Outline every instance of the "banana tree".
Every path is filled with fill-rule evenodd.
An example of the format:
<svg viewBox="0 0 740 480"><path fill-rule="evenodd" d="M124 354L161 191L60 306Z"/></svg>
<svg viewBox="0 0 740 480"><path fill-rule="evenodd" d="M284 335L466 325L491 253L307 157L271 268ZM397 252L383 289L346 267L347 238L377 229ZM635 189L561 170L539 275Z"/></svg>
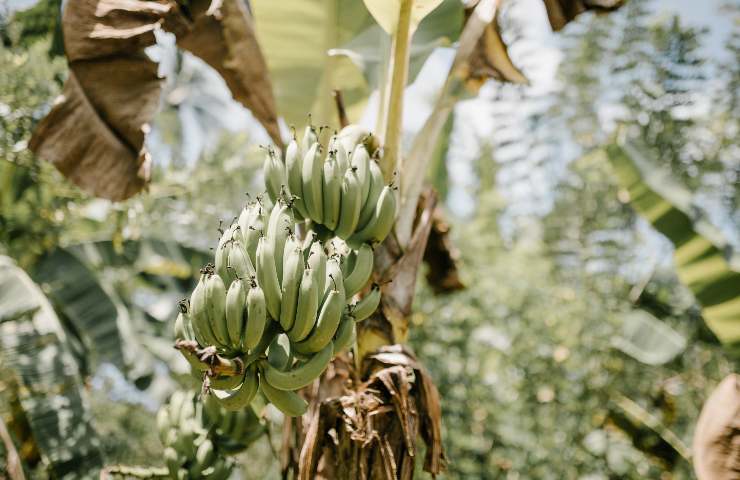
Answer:
<svg viewBox="0 0 740 480"><path fill-rule="evenodd" d="M357 121L372 89L377 86L378 108L372 142L363 134L361 141L378 160L381 180L397 186L397 214L392 220L393 233L375 247L372 279L379 286L380 304L358 327L353 347L337 357L322 378L301 391L310 404L309 413L284 422L283 471L301 478L413 478L419 435L427 444L423 468L434 476L444 470L445 460L441 437L441 408L436 386L412 352L405 346L417 277L435 221L437 195L423 183L434 152L457 101L474 95L486 79L523 83L527 80L509 58L499 24L500 1L482 0L462 4L456 0L339 1L297 0L281 2L226 0L98 1L67 2L63 17L64 40L70 71L63 95L37 129L29 148L56 165L68 178L93 194L114 200L126 199L147 187L152 159L144 147L148 125L158 106L160 89L155 65L142 50L155 42L155 31L165 30L175 34L179 46L202 58L221 74L235 99L250 109L279 149L285 143L278 116L299 125L312 113L314 121L340 129L348 121ZM404 90L422 62L436 46L455 43L454 58L430 115L407 149L403 148ZM191 339L177 344L196 370L230 388L247 385L248 357L227 358ZM584 10L613 10L623 2L544 1L553 29L559 29ZM270 370L281 359L259 358L260 374L292 386L291 377ZM200 462L188 463L191 475L216 478L223 470ZM266 185L276 205L283 203L291 210L296 199L282 196L284 184ZM214 266L203 270L208 292L225 290L214 281ZM231 276L238 263L229 256L227 264L214 265L222 277ZM214 330L211 344L222 343L230 334ZM368 298L378 290L360 284L360 298ZM183 339L190 336L184 319L175 326ZM280 404L277 392L264 388L263 393L274 404ZM258 264L256 283L266 289L272 279L262 278ZM302 179L309 183L322 173L319 168ZM276 153L269 148L265 179ZM231 229L224 244L232 245L238 235ZM285 404L283 408L297 415L304 410ZM234 285L248 279L243 275L235 275ZM279 262L282 269L302 262ZM302 397L291 397L292 405L301 405ZM203 446L203 456L211 458L212 450ZM258 252L268 248L260 238ZM183 466L175 461L174 476ZM194 320L194 337L201 336ZM277 321L279 312L268 312ZM244 379L235 384L229 377ZM191 314L185 304L182 314ZM261 203L253 207L261 214Z"/></svg>

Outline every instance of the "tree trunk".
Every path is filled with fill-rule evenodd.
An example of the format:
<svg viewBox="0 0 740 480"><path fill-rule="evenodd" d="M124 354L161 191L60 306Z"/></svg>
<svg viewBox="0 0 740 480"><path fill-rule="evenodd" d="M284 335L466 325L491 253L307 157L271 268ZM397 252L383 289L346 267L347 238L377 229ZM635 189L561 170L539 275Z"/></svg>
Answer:
<svg viewBox="0 0 740 480"><path fill-rule="evenodd" d="M357 325L357 347L354 352L337 357L324 375L303 392L312 405L306 416L285 423L282 468L285 479L292 473L298 479L413 479L418 449L416 443L420 435L426 445L424 470L436 475L444 469L445 460L441 440L441 412L438 392L427 373L409 349L405 346L418 273L432 228L433 216L437 202L436 194L430 189L423 193L420 200L413 235L407 247L403 250L392 235L375 250L374 281L380 285L383 294L380 308L372 317Z"/></svg>

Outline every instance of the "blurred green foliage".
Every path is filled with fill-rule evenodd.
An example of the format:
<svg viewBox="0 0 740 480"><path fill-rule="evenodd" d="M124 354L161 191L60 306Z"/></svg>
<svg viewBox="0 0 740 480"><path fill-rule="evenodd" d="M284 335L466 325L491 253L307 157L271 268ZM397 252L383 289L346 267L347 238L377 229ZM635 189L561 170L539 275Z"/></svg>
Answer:
<svg viewBox="0 0 740 480"><path fill-rule="evenodd" d="M435 297L423 284L416 305L411 342L441 391L450 478L609 478L692 478L691 466L684 456L701 403L719 379L737 368L705 327L690 292L678 282L672 266L656 249L667 249L622 201L610 167L600 156L587 155L574 162L556 188L552 211L512 237L500 235L500 217L508 206L496 184L498 165L492 165L489 149L472 165L480 180L476 212L471 221L451 219L454 244L463 252L461 267L467 290L447 297ZM226 135L193 166L179 160L176 144L171 165L156 162L150 191L119 205L89 198L63 180L53 167L34 158L26 148L31 131L57 93L66 69L62 60L50 58L52 22L42 13L59 2L50 0L29 11L21 25L1 24L5 47L0 50L0 250L31 271L59 245L84 258L106 292L126 312L151 351L165 352L146 368L166 372L145 385L142 395L156 405L185 376L171 375L161 358L171 351L169 316L163 313L189 285L178 263L160 262L157 272L143 258L167 260L171 257L127 255L150 240L169 240L191 259L215 245L219 218L227 221L238 212L247 192L258 192L261 151L244 135ZM702 35L673 21L646 25L644 9L635 0L623 11L599 19L587 16L567 32L568 41L560 74L565 86L551 112L566 119L567 132L585 152L607 140L595 105L605 89L604 75L650 73L634 88L615 88L628 94L618 100L628 107L626 120L644 139L654 143L666 162L697 192L716 191L729 211L737 215L737 141L739 62L729 62L718 70L723 94L709 98L717 113L706 119L675 117L671 106L645 100L647 93L661 91L682 101L704 88L702 67L696 56ZM92 410L108 461L161 465L161 448L152 428L153 413L139 401L116 395L125 380L98 383L91 390ZM686 349L674 359L657 366L643 364L614 347L614 339L622 335L624 314L638 308L649 312L688 341ZM266 437L241 457L246 478L278 478L278 464ZM174 107L165 109L154 124L162 138L179 143L184 135ZM449 146L443 142L431 178L444 193L451 178L443 162ZM740 51L737 30L727 47L735 59ZM279 421L273 424L272 446L280 447ZM645 269L645 258L659 259Z"/></svg>

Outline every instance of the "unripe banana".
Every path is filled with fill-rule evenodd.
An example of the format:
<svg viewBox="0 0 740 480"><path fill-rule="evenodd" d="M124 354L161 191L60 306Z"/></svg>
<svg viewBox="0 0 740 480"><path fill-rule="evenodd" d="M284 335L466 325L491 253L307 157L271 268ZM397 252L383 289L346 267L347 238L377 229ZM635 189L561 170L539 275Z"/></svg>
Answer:
<svg viewBox="0 0 740 480"><path fill-rule="evenodd" d="M337 136L338 140L344 147L347 152L351 152L355 146L363 142L365 138L369 135L369 131L358 125L353 124L344 127Z"/></svg>
<svg viewBox="0 0 740 480"><path fill-rule="evenodd" d="M289 208L285 202L279 201L273 208L270 215L267 232L268 241L272 244L276 265L275 265L278 281L282 281L283 267L282 259L284 254L284 246L288 236L292 231L294 224Z"/></svg>
<svg viewBox="0 0 740 480"><path fill-rule="evenodd" d="M341 193L340 219L334 232L339 238L345 239L352 235L358 223L361 206L361 198L362 188L359 181L355 167L350 167L345 174L342 182Z"/></svg>
<svg viewBox="0 0 740 480"><path fill-rule="evenodd" d="M236 279L231 283L226 296L226 300L225 313L230 346L236 350L240 350L242 335L244 330L247 293L244 281L240 279Z"/></svg>
<svg viewBox="0 0 740 480"><path fill-rule="evenodd" d="M335 159L336 157L338 168L339 166L338 173L341 178L349 167L349 156L345 147L341 141L340 142L335 134L330 141L329 146L329 150L335 152Z"/></svg>
<svg viewBox="0 0 740 480"><path fill-rule="evenodd" d="M320 143L314 143L308 149L305 154L302 167L302 189L304 196L304 202L310 219L320 224L323 223L323 195L322 191L323 175L323 161Z"/></svg>
<svg viewBox="0 0 740 480"><path fill-rule="evenodd" d="M263 209L259 201L255 201L242 211L239 220L239 224L244 240L244 244L252 265L256 265L256 251L259 238L265 233L265 217Z"/></svg>
<svg viewBox="0 0 740 480"><path fill-rule="evenodd" d="M156 422L159 438L162 443L166 445L166 439L169 432L172 426L168 409L164 408L160 408L157 413L156 418Z"/></svg>
<svg viewBox="0 0 740 480"><path fill-rule="evenodd" d="M272 246L265 237L261 237L258 242L257 255L257 275L258 281L264 292L268 312L273 320L280 320L281 296L281 292L276 270L276 258Z"/></svg>
<svg viewBox="0 0 740 480"><path fill-rule="evenodd" d="M366 226L368 222L372 219L377 205L377 201L385 185L385 183L381 169L379 165L376 161L372 160L369 163L370 189L363 204L360 215L357 228L361 230Z"/></svg>
<svg viewBox="0 0 740 480"><path fill-rule="evenodd" d="M301 279L303 275L304 267L304 259L302 250L295 246L296 242L290 241L292 251L286 252L284 270L284 276L281 289L282 297L280 323L283 330L288 331L292 328L295 321Z"/></svg>
<svg viewBox="0 0 740 480"><path fill-rule="evenodd" d="M239 386L242 382L243 375L232 375L230 376L226 376L208 377L208 385L210 389L217 390L230 390L235 388Z"/></svg>
<svg viewBox="0 0 740 480"><path fill-rule="evenodd" d="M380 289L378 285L373 285L373 286L368 294L364 296L361 300L357 302L351 310L351 313L357 323L364 320L377 310L381 297Z"/></svg>
<svg viewBox="0 0 740 480"><path fill-rule="evenodd" d="M316 280L318 283L319 301L323 298L326 282L326 273L327 257L322 243L317 241L312 244L309 250L306 261L308 266L314 271Z"/></svg>
<svg viewBox="0 0 740 480"><path fill-rule="evenodd" d="M323 166L323 221L326 227L330 230L334 230L338 224L341 204L341 186L343 175L340 169L334 152L330 152L328 157Z"/></svg>
<svg viewBox="0 0 740 480"><path fill-rule="evenodd" d="M230 460L223 458L219 458L213 466L212 471L207 474L207 480L224 480L228 479L231 473L233 466L232 462Z"/></svg>
<svg viewBox="0 0 740 480"><path fill-rule="evenodd" d="M284 166L272 147L268 147L268 152L264 162L263 171L267 193L273 203L277 203L283 186L287 184L287 180L285 177L285 170Z"/></svg>
<svg viewBox="0 0 740 480"><path fill-rule="evenodd" d="M231 276L223 278L233 280L238 278L243 279L247 279L254 275L255 275L255 269L249 257L245 247L242 243L237 240L231 241L231 247L228 254L228 268L227 268Z"/></svg>
<svg viewBox="0 0 740 480"><path fill-rule="evenodd" d="M371 277L374 258L372 247L367 244L362 244L357 251L357 256L354 263L354 266L349 274L344 279L344 285L348 299L361 290L367 283Z"/></svg>
<svg viewBox="0 0 740 480"><path fill-rule="evenodd" d="M339 256L333 256L327 260L327 267L326 284L322 302L325 302L332 289L338 290L343 299L346 298L346 290L344 286L343 274L341 269Z"/></svg>
<svg viewBox="0 0 740 480"><path fill-rule="evenodd" d="M309 125L305 128L301 143L301 149L304 153L315 143L319 142L318 133L313 125L310 124L310 115L309 117Z"/></svg>
<svg viewBox="0 0 740 480"><path fill-rule="evenodd" d="M211 465L215 458L215 451L213 443L210 439L206 438L198 447L194 461L190 467L189 472L192 478L199 478L204 469Z"/></svg>
<svg viewBox="0 0 740 480"><path fill-rule="evenodd" d="M303 151L302 153L295 139L292 139L286 148L285 165L289 191L292 197L292 205L302 218L308 218L308 214L306 210L302 185Z"/></svg>
<svg viewBox="0 0 740 480"><path fill-rule="evenodd" d="M223 233L215 250L215 258L214 263L216 272L223 278L231 278L227 269L229 252L231 248L232 230L229 228Z"/></svg>
<svg viewBox="0 0 740 480"><path fill-rule="evenodd" d="M265 383L279 390L294 391L306 386L321 375L328 365L333 355L334 347L332 341L321 350L304 363L293 368L287 371L282 371L274 367L268 362L263 360L259 362L259 366L263 374Z"/></svg>
<svg viewBox="0 0 740 480"><path fill-rule="evenodd" d="M234 411L242 409L248 406L254 398L259 388L259 380L256 368L251 364L246 370L241 385L237 390L228 392L221 392L214 390L212 394L219 404L229 411Z"/></svg>
<svg viewBox="0 0 740 480"><path fill-rule="evenodd" d="M266 398L277 408L283 412L286 416L295 417L301 416L306 412L308 405L306 401L299 395L292 391L287 391L279 390L269 385L266 381L261 381L260 388Z"/></svg>
<svg viewBox="0 0 740 480"><path fill-rule="evenodd" d="M229 343L229 337L225 314L225 309L226 291L224 282L218 274L213 274L208 275L205 286L205 296L209 312L208 316L211 328L220 346L228 347Z"/></svg>
<svg viewBox="0 0 740 480"><path fill-rule="evenodd" d="M332 287L322 306L315 328L306 339L300 342L292 344L296 352L304 355L314 353L319 351L327 345L332 339L340 322L345 303L345 297L340 291Z"/></svg>
<svg viewBox="0 0 740 480"><path fill-rule="evenodd" d="M257 345L249 351L248 355L244 359L244 365L250 365L260 358L263 357L269 346L273 342L275 337L280 333L279 322L268 321L263 333L262 337Z"/></svg>
<svg viewBox="0 0 740 480"><path fill-rule="evenodd" d="M284 370L290 366L291 360L291 346L289 338L286 334L280 334L273 340L268 349L267 361L275 368L279 370Z"/></svg>
<svg viewBox="0 0 740 480"><path fill-rule="evenodd" d="M317 276L317 272L310 268L304 270L300 284L297 307L296 308L295 321L293 327L288 331L288 335L291 341L297 342L302 340L309 334L315 323L319 300L319 284Z"/></svg>
<svg viewBox="0 0 740 480"><path fill-rule="evenodd" d="M202 273L198 283L192 293L190 302L191 310L191 320L196 339L200 346L204 347L218 344L209 320L210 308L206 299L206 288L207 274Z"/></svg>
<svg viewBox="0 0 740 480"><path fill-rule="evenodd" d="M334 345L334 355L337 355L346 349L354 342L356 333L355 328L355 322L353 317L349 315L343 315L343 316L336 333L335 333L333 345Z"/></svg>
<svg viewBox="0 0 740 480"><path fill-rule="evenodd" d="M184 318L186 314L181 311L178 314L175 321L174 328L175 340L186 340L187 336L185 328L185 318Z"/></svg>
<svg viewBox="0 0 740 480"><path fill-rule="evenodd" d="M180 468L182 464L182 460L180 456L175 449L171 447L164 448L163 454L167 468L173 478L176 478L177 473Z"/></svg>
<svg viewBox="0 0 740 480"><path fill-rule="evenodd" d="M364 228L353 235L348 240L349 245L358 244L362 242L382 242L390 232L394 225L396 213L396 201L393 189L389 186L385 186L382 191L378 199L376 208L372 218Z"/></svg>
<svg viewBox="0 0 740 480"><path fill-rule="evenodd" d="M360 204L364 207L371 185L371 179L369 170L370 166L370 157L364 145L358 143L353 152L350 162L353 167L357 168L357 174L361 187Z"/></svg>
<svg viewBox="0 0 740 480"><path fill-rule="evenodd" d="M264 334L267 323L267 308L264 293L257 283L253 282L251 287L247 293L246 305L247 311L247 322L245 332L243 338L243 349L251 350L255 348L259 343Z"/></svg>

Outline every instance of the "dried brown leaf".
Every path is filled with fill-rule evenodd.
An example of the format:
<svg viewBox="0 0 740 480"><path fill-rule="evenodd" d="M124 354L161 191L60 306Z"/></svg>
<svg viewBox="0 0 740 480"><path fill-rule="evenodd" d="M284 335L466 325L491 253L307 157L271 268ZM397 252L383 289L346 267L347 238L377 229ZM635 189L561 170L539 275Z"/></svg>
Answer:
<svg viewBox="0 0 740 480"><path fill-rule="evenodd" d="M148 123L159 105L160 83L156 65L143 54L143 48L154 43L154 32L167 20L178 16L176 3L167 1L109 0L79 0L67 3L63 18L65 46L71 71L62 93L47 116L40 122L30 142L30 148L41 157L51 162L66 176L83 189L97 196L114 200L122 200L140 191L149 181L151 160L143 145Z"/></svg>
<svg viewBox="0 0 740 480"><path fill-rule="evenodd" d="M693 460L695 472L700 480L735 480L740 478L740 374L731 374L724 379L710 396L703 408L696 426L693 442Z"/></svg>
<svg viewBox="0 0 740 480"><path fill-rule="evenodd" d="M624 0L543 0L547 11L549 21L553 30L557 31L561 30L564 26L580 14L590 10L602 13L612 11L620 7L624 4Z"/></svg>
<svg viewBox="0 0 740 480"><path fill-rule="evenodd" d="M244 3L239 0L194 0L189 4L194 23L189 33L178 37L178 45L199 57L216 70L224 79L234 98L248 108L261 123L276 144L282 147L282 143L277 120L276 106L266 63L256 37L252 18Z"/></svg>
<svg viewBox="0 0 740 480"><path fill-rule="evenodd" d="M492 22L488 24L479 39L473 51L468 59L467 70L465 77L466 85L473 91L477 91L489 78L512 83L527 84L528 80L524 75L514 64L509 56L507 46L503 40L499 24L499 9L497 8ZM466 23L474 11L478 2L473 2L466 7L465 14Z"/></svg>
<svg viewBox="0 0 740 480"><path fill-rule="evenodd" d="M428 283L437 295L456 291L466 288L460 279L458 267L459 252L452 242L449 235L450 229L449 225L444 219L442 209L437 206L433 215L432 226L424 255L424 261L428 267L426 278Z"/></svg>

